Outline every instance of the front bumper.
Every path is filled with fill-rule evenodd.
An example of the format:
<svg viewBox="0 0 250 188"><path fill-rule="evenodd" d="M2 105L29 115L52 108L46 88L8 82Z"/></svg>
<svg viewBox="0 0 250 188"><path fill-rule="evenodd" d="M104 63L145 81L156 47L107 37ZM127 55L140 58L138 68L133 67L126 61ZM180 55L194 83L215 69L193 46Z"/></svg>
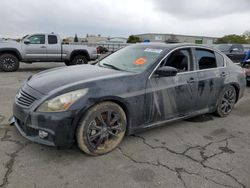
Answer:
<svg viewBox="0 0 250 188"><path fill-rule="evenodd" d="M17 104L14 104L13 109L13 117L9 119L10 124L14 124L22 136L29 140L33 142L50 146L69 147L71 146L74 140L74 133L73 118L75 113L70 111L57 113L46 113L30 112L26 109L21 107ZM43 139L39 135L39 131L45 131L49 135Z"/></svg>

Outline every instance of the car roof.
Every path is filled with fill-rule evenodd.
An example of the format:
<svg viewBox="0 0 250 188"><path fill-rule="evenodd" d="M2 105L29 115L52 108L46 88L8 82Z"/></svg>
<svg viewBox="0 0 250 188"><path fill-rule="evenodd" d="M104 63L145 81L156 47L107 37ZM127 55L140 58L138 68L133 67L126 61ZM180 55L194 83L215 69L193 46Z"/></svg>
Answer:
<svg viewBox="0 0 250 188"><path fill-rule="evenodd" d="M153 47L151 48L156 47L163 48L167 50L170 50L181 47L198 47L203 48L210 49L214 51L214 49L210 47L202 45L189 43L170 43L172 44L166 43L154 42L151 42L147 43L140 43L134 44L138 46Z"/></svg>

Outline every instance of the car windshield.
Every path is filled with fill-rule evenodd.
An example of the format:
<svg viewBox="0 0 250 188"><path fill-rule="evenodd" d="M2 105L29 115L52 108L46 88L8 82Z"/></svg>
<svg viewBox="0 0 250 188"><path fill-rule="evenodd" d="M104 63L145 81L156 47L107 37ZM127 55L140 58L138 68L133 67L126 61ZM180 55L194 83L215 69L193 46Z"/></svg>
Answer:
<svg viewBox="0 0 250 188"><path fill-rule="evenodd" d="M219 44L221 45L216 45L215 48L223 52L228 51L229 51L229 50L231 46L227 44Z"/></svg>
<svg viewBox="0 0 250 188"><path fill-rule="evenodd" d="M144 71L151 65L155 62L155 61L160 55L164 49L165 48L157 47L142 46L136 45L131 45L133 46L126 47L116 52L100 61L99 64L101 66L124 71L139 73Z"/></svg>

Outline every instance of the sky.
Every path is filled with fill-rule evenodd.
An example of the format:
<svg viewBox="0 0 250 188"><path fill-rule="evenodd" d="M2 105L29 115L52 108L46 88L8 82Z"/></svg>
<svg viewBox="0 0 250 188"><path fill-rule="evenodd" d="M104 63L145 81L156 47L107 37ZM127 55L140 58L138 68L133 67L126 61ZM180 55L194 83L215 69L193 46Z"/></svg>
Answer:
<svg viewBox="0 0 250 188"><path fill-rule="evenodd" d="M161 33L208 36L219 37L229 34L241 34L245 31L250 29L250 0L156 0L1 0L0 21L0 38L5 37L19 38L27 34L47 32L46 33L54 32L59 34L63 37L78 35L78 37L86 37L86 34L90 34L115 37L127 37L132 34L155 33Z"/></svg>

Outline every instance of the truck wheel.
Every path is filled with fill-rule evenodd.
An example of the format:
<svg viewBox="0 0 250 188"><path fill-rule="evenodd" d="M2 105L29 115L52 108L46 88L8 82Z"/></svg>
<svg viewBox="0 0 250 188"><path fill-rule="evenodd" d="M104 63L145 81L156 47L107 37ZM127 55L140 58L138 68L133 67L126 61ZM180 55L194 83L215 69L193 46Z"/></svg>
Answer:
<svg viewBox="0 0 250 188"><path fill-rule="evenodd" d="M250 86L250 81L247 81L247 86Z"/></svg>
<svg viewBox="0 0 250 188"><path fill-rule="evenodd" d="M71 66L72 65L71 61L65 61L65 65L67 66Z"/></svg>
<svg viewBox="0 0 250 188"><path fill-rule="evenodd" d="M88 61L85 56L81 55L78 55L74 57L71 63L71 65L86 64L88 63Z"/></svg>
<svg viewBox="0 0 250 188"><path fill-rule="evenodd" d="M11 54L4 54L0 56L0 69L5 72L13 72L17 70L18 70L19 66L19 61L16 56L15 56Z"/></svg>
<svg viewBox="0 0 250 188"><path fill-rule="evenodd" d="M99 104L98 104L89 109L80 122L76 132L76 136L78 145L81 150L90 155L100 155L105 154L115 149L120 143L122 141L125 134L126 130L127 123L126 116L122 108L118 105L112 102L104 102Z"/></svg>

